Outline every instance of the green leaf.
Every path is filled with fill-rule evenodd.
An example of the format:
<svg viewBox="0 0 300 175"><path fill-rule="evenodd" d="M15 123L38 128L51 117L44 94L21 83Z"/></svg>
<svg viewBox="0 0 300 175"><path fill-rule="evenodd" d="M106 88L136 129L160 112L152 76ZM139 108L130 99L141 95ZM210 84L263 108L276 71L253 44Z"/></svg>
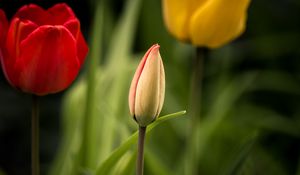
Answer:
<svg viewBox="0 0 300 175"><path fill-rule="evenodd" d="M131 1L127 1L124 12L121 16L121 17L114 31L113 36L110 43L108 52L107 59L109 62L109 66L113 68L118 65L120 65L123 60L128 58L132 50L132 46L134 41L135 31L136 26L139 15L140 6L141 4L141 0L129 0Z"/></svg>
<svg viewBox="0 0 300 175"><path fill-rule="evenodd" d="M280 132L286 134L296 137L300 138L300 133L299 124L294 120L293 119L286 116L283 116L275 111L270 109L264 108L260 106L253 104L247 104L239 107L240 108L236 110L236 116L244 116L240 118L245 124L253 126L257 128L276 132Z"/></svg>
<svg viewBox="0 0 300 175"><path fill-rule="evenodd" d="M136 143L138 136L138 132L136 132L130 136L127 141L126 141L111 154L100 166L97 170L96 173L96 175L108 175L111 170L118 161L131 147L133 145ZM146 134L147 134L155 127L163 122L177 117L182 115L186 113L186 111L182 111L178 112L164 116L159 118L153 123L148 126Z"/></svg>
<svg viewBox="0 0 300 175"><path fill-rule="evenodd" d="M97 165L101 162L105 160L113 149L116 141L118 137L116 128L118 128L118 122L123 122L123 118L124 110L124 106L127 106L124 99L127 99L128 91L127 87L131 77L129 73L131 73L131 62L127 61L130 57L131 49L135 34L135 29L138 18L138 13L140 8L141 0L131 0L126 2L125 8L113 32L106 58L107 62L103 67L101 74L104 74L105 80L98 84L97 90L98 90L97 101L99 109L97 114L100 121L91 123L98 129L92 133L98 136L94 141L93 147L98 150L93 153L98 158L94 161ZM105 90L104 86L109 87ZM102 99L106 99L104 103Z"/></svg>
<svg viewBox="0 0 300 175"><path fill-rule="evenodd" d="M257 75L257 74L252 72L247 74L240 76L234 79L226 85L216 98L215 102L213 102L208 114L204 117L202 122L197 124L197 133L193 139L194 143L192 146L197 146L197 152L193 153L198 157L198 159L202 156L208 145L207 144L213 133L217 130L219 126L226 117L230 111L234 106L239 98L250 88Z"/></svg>
<svg viewBox="0 0 300 175"><path fill-rule="evenodd" d="M82 122L82 142L80 150L79 155L81 166L85 168L93 169L96 165L96 155L95 153L98 148L93 144L93 140L97 137L96 126L94 125L95 121L96 113L96 91L97 77L100 71L99 67L100 59L102 56L102 49L104 21L104 13L105 5L104 1L99 1L96 8L94 24L93 25L91 51L88 60L89 66L88 64L87 79L86 100L85 107L84 112L85 110L84 116Z"/></svg>
<svg viewBox="0 0 300 175"><path fill-rule="evenodd" d="M74 106L82 106L82 104L85 104L85 100L84 96L86 88L86 84L81 81L76 84L66 95L64 99L63 106L62 116L64 116L62 119L63 133L63 137L62 142L55 159L51 168L49 172L50 175L60 175L71 174L72 169L74 166L74 160L78 158L76 156L79 149L80 141L79 134L80 136L80 131L78 128L82 120L83 112L82 108L74 108Z"/></svg>
<svg viewBox="0 0 300 175"><path fill-rule="evenodd" d="M147 170L147 172L151 172L149 173L151 174L167 175L174 174L159 157L153 152L149 149L146 149L145 154L145 166Z"/></svg>
<svg viewBox="0 0 300 175"><path fill-rule="evenodd" d="M135 174L135 170L136 156L137 151L133 151L135 152L131 155L131 157L126 166L123 170L121 174L122 175L131 175Z"/></svg>
<svg viewBox="0 0 300 175"><path fill-rule="evenodd" d="M250 153L256 140L258 135L256 131L254 134L252 134L246 138L245 139L244 143L241 145L240 144L238 150L237 148L237 153L229 160L226 166L226 167L225 171L224 169L222 175L229 175L238 174L239 171L242 166Z"/></svg>

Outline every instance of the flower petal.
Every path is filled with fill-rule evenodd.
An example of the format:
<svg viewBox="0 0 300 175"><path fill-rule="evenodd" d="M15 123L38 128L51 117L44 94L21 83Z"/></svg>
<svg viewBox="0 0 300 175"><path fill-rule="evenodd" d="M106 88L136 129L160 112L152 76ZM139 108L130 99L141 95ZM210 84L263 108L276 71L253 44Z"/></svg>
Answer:
<svg viewBox="0 0 300 175"><path fill-rule="evenodd" d="M22 21L18 18L14 18L12 21L8 30L5 48L3 50L3 55L2 64L3 70L10 84L14 86L16 82L16 77L18 77L18 75L16 75L20 72L14 70L14 66L15 62L18 57L20 52L20 48L19 48L21 41L27 37L29 33L30 33L37 28L37 25L33 23L30 21Z"/></svg>
<svg viewBox="0 0 300 175"><path fill-rule="evenodd" d="M66 22L73 19L76 19L76 17L74 13L70 7L67 4L63 3L59 3L55 5L47 10L47 11L51 16L51 21L53 25L62 25Z"/></svg>
<svg viewBox="0 0 300 175"><path fill-rule="evenodd" d="M145 126L154 121L157 114L157 112L159 104L160 94L159 96L160 90L160 86L159 88L160 80L160 61L161 59L159 53L159 47L157 44L151 51L148 56L146 62L142 71L136 88L135 105L135 115L136 119L140 126Z"/></svg>
<svg viewBox="0 0 300 175"><path fill-rule="evenodd" d="M180 40L186 41L189 40L189 32L188 28L192 14L198 9L201 8L204 3L208 1L209 0L163 0L163 12L164 20L168 30L176 37Z"/></svg>
<svg viewBox="0 0 300 175"><path fill-rule="evenodd" d="M0 11L0 49L1 49L3 45L6 38L6 36L8 28L8 21L6 17L5 13L1 8Z"/></svg>
<svg viewBox="0 0 300 175"><path fill-rule="evenodd" d="M133 116L135 112L135 102L136 90L139 79L143 70L145 64L148 57L148 56L153 48L158 46L158 44L155 44L147 51L142 59L139 64L137 68L131 83L129 94L129 106L131 115Z"/></svg>
<svg viewBox="0 0 300 175"><path fill-rule="evenodd" d="M77 55L81 65L84 61L88 52L88 47L86 41L85 41L83 36L80 30L80 23L78 19L72 19L65 23L64 25L72 34L76 40L77 44Z"/></svg>
<svg viewBox="0 0 300 175"><path fill-rule="evenodd" d="M6 38L8 27L8 21L6 17L5 13L1 8L0 11L0 63L2 67L2 69L6 77L7 77L4 64L3 62L4 57L6 57L6 50L4 46L5 44Z"/></svg>
<svg viewBox="0 0 300 175"><path fill-rule="evenodd" d="M20 8L16 13L13 18L19 18L22 20L29 20L37 24L38 25L44 25L49 24L49 15L44 9L37 5L33 4L28 4L30 5L25 5Z"/></svg>
<svg viewBox="0 0 300 175"><path fill-rule="evenodd" d="M189 28L190 28L190 37L193 44L200 46L206 46L212 48L217 48L239 36L243 32L245 28L246 15L246 11L249 5L250 0L210 0L201 8L197 10L195 14L192 18Z"/></svg>
<svg viewBox="0 0 300 175"><path fill-rule="evenodd" d="M30 21L22 21L18 18L14 18L12 21L8 31L6 43L6 46L10 55L10 57L17 57L19 53L19 46L20 42L28 36L28 34L29 34L38 27L38 26Z"/></svg>
<svg viewBox="0 0 300 175"><path fill-rule="evenodd" d="M15 69L20 72L19 81L19 86L23 91L40 95L45 95L49 93L55 93L67 88L75 78L78 73L80 65L76 53L76 41L70 32L64 26L52 26L46 25L38 28L28 36L29 37L22 42L20 48L20 56L17 60Z"/></svg>
<svg viewBox="0 0 300 175"><path fill-rule="evenodd" d="M164 101L165 95L165 73L163 63L160 55L159 53L160 65L160 69L159 84L159 100L158 109L156 115L158 117L162 109Z"/></svg>

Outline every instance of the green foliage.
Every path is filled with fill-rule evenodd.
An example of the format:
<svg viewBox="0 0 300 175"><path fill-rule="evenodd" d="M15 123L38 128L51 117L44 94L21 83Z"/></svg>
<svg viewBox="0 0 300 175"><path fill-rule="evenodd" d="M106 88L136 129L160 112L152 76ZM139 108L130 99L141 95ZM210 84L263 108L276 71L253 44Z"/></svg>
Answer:
<svg viewBox="0 0 300 175"><path fill-rule="evenodd" d="M120 146L103 162L97 170L96 173L96 175L107 175L116 164L121 158L131 147L133 145L137 142L138 134L138 132L136 132L132 135ZM162 122L184 114L187 113L184 111L180 111L182 112L179 112L167 115L159 118L153 123L148 126L147 129L146 133L148 134L153 128Z"/></svg>
<svg viewBox="0 0 300 175"><path fill-rule="evenodd" d="M161 54L165 65L167 86L165 103L162 114L166 114L186 108L188 116L167 122L152 130L157 125L166 120L183 114L184 112L175 113L160 118L148 127L147 132L152 131L146 145L145 160L145 174L170 175L184 175L184 165L188 160L184 153L187 141L187 129L189 117L188 102L191 58L194 54L194 50L191 46L179 43L169 36L164 29L159 1L127 0L123 10L119 17L117 22L107 15L115 12L107 10L110 3L101 1L93 2L96 6L93 29L90 42L91 48L88 60L89 72L81 78L65 96L64 100L62 125L64 136L58 153L51 169L50 175L88 174L103 175L109 174L130 175L134 173L136 151L133 146L136 142L136 125L129 115L127 99L131 78L139 60L134 58L141 55L152 43L161 42ZM193 141L199 148L195 154L200 163L198 167L200 173L204 175L251 175L255 174L262 175L282 175L295 174L300 175L300 158L298 154L296 162L287 159L288 149L296 149L296 155L300 151L288 144L299 140L300 132L300 106L300 78L285 70L272 68L250 68L242 64L248 60L253 60L267 64L272 61L267 59L286 53L294 48L281 47L278 43L270 44L270 41L283 37L285 42L299 34L285 36L273 34L262 38L247 38L211 52L205 63L205 67L202 106L202 115ZM109 30L111 26L104 24L114 24L114 30ZM134 49L143 51L137 54ZM110 36L104 36L105 30ZM155 29L151 33L153 24ZM254 53L249 55L249 50Z"/></svg>

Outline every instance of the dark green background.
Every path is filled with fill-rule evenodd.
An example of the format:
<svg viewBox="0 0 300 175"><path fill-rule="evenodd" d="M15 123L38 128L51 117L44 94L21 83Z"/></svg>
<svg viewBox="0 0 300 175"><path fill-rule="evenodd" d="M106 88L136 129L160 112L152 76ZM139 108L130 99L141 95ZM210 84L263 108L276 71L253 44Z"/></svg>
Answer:
<svg viewBox="0 0 300 175"><path fill-rule="evenodd" d="M222 82L218 82L218 76L227 75L223 80L230 80L239 75L249 72L256 72L258 77L253 83L253 89L239 98L233 116L241 115L234 120L243 121L234 123L235 127L234 133L244 132L243 128L258 128L259 136L251 148L249 155L257 164L246 168L252 169L249 174L270 174L272 167L277 164L268 164L258 156L254 156L263 152L271 159L276 161L286 174L293 175L300 172L300 36L300 0L279 0L275 1L259 0L252 0L248 13L247 30L241 37L232 43L219 49L211 51L205 62L205 69L203 95L203 114L210 105L214 94L210 84L219 83L222 90ZM20 93L10 87L1 72L0 81L0 168L9 175L23 175L30 174L30 107L31 99L30 95ZM172 92L178 94L179 104L184 110L188 103L187 94L191 64L192 51L188 58L173 58L173 52L167 50L177 41L169 35L164 27L161 15L161 6L159 0L144 0L138 25L135 46L135 52L143 52L152 44L157 42L161 44L161 52L164 57L165 66L169 73L167 81L167 85ZM41 158L42 174L46 173L49 167L61 140L61 131L60 118L61 102L64 92L41 98L41 119L40 123L41 131ZM263 117L263 113L248 112L250 116L246 116L248 108L242 108L245 103L250 103L272 111L292 121L295 132L291 132L283 127L276 130L258 124ZM81 22L82 31L89 41L89 34L90 26L94 13L92 3L88 1L74 0L65 1L71 6ZM4 9L10 18L19 7L25 4L34 3L47 8L61 1L25 0L0 0L0 8ZM220 164L214 158L214 153L210 152L212 158L201 163L199 167L203 170L203 174L215 174L211 165ZM123 1L119 0L110 1L110 8L113 12L111 16L113 22L118 18L123 7ZM228 136L224 136L220 132L211 140L225 144L229 141ZM162 145L161 151L168 150L176 157L176 151ZM158 141L167 142L165 137L158 135L152 139ZM268 121L270 126L283 124L278 122ZM166 158L162 153L162 159L168 161L173 158ZM107 30L115 23L107 24ZM230 135L231 139L235 140L235 135ZM225 147L220 150L226 152L227 148ZM233 130L226 127L222 130ZM86 73L84 68L82 74ZM177 139L181 141L182 137ZM186 45L182 47L190 47Z"/></svg>

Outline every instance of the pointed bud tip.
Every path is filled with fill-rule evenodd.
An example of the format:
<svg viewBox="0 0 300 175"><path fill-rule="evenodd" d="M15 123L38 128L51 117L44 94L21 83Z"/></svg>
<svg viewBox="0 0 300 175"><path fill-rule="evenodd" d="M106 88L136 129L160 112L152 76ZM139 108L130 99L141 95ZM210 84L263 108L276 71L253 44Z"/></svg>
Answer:
<svg viewBox="0 0 300 175"><path fill-rule="evenodd" d="M155 55L159 54L159 51L160 45L156 43L157 44L152 45L152 46L149 50L149 52L147 56L147 60L150 55Z"/></svg>
<svg viewBox="0 0 300 175"><path fill-rule="evenodd" d="M156 44L153 45L151 49L152 50L159 50L160 46L157 42Z"/></svg>

